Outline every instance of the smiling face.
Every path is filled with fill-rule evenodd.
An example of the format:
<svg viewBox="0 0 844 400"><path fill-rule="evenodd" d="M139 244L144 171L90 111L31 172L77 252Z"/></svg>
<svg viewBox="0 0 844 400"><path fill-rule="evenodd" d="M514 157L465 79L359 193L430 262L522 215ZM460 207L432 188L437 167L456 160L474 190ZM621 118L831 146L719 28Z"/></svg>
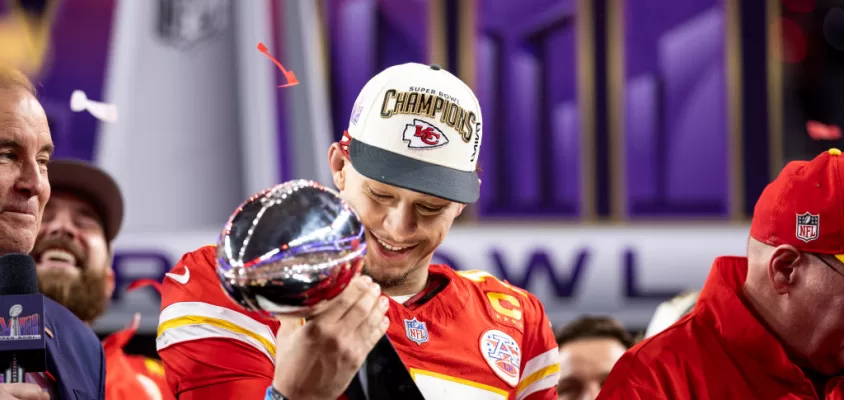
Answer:
<svg viewBox="0 0 844 400"><path fill-rule="evenodd" d="M386 290L398 288L399 295L404 288L418 288L427 278L427 267L435 251L445 238L455 219L462 211L465 205L385 184L365 177L358 173L343 155L338 144L334 144L329 156L336 184L342 195L358 213L365 227L368 249L366 254L364 272L370 276Z"/></svg>
<svg viewBox="0 0 844 400"><path fill-rule="evenodd" d="M113 273L111 269L109 247L104 234L103 223L92 205L79 197L68 193L55 193L47 204L37 242L31 254L36 261L40 289L44 294L65 306L85 322L91 322L104 312L113 289Z"/></svg>
<svg viewBox="0 0 844 400"><path fill-rule="evenodd" d="M34 96L21 87L0 88L0 253L27 253L32 249L45 206L50 196L50 189L47 173L47 164L52 154L53 146L45 112Z"/></svg>

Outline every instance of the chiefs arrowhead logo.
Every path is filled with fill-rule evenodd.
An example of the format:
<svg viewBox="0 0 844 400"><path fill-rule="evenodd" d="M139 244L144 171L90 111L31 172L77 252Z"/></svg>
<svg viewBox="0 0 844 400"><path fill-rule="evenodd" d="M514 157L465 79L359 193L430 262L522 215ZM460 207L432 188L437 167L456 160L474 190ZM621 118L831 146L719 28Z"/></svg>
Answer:
<svg viewBox="0 0 844 400"><path fill-rule="evenodd" d="M423 149L440 147L446 145L449 141L448 139L440 129L429 123L420 119L414 119L413 123L406 125L403 135L403 141L408 142L408 148L414 148Z"/></svg>

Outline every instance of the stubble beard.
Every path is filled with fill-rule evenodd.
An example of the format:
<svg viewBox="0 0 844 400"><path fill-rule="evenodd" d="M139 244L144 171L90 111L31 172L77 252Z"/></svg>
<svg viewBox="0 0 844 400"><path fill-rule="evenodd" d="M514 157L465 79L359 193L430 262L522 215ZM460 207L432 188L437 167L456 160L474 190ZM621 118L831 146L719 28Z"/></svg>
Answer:
<svg viewBox="0 0 844 400"><path fill-rule="evenodd" d="M362 270L362 274L369 276L376 283L381 287L382 291L401 286L407 283L411 274L421 267L417 265L412 266L406 270L399 272L388 267L383 266L383 264L375 268L371 268L370 265L375 263L370 263L365 258Z"/></svg>

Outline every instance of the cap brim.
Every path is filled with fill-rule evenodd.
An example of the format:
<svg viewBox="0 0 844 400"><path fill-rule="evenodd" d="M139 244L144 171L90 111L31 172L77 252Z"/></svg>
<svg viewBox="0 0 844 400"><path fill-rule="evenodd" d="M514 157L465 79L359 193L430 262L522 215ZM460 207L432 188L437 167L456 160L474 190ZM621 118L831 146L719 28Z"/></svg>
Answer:
<svg viewBox="0 0 844 400"><path fill-rule="evenodd" d="M106 238L110 242L116 237L121 227L124 210L123 198L119 187L112 177L100 169L86 162L74 160L53 160L48 165L48 174L52 193L70 193L81 197L94 204L94 209L99 215L103 221L103 226Z"/></svg>
<svg viewBox="0 0 844 400"><path fill-rule="evenodd" d="M844 263L844 254L836 254L835 257L839 262Z"/></svg>
<svg viewBox="0 0 844 400"><path fill-rule="evenodd" d="M349 155L353 166L359 173L368 178L387 184L456 202L467 204L476 202L479 197L480 182L476 171L467 172L418 160L398 154L370 145L358 140L352 139L349 148Z"/></svg>

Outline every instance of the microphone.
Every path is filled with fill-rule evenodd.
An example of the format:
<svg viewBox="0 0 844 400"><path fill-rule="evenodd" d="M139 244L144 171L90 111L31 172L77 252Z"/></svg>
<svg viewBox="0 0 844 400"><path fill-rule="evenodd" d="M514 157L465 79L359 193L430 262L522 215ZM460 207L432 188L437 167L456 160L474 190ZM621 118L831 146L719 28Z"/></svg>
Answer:
<svg viewBox="0 0 844 400"><path fill-rule="evenodd" d="M46 370L46 344L44 332L44 298L38 291L38 285L35 261L27 254L7 254L0 257L0 371L4 371L4 383L24 383L26 372L42 372Z"/></svg>

